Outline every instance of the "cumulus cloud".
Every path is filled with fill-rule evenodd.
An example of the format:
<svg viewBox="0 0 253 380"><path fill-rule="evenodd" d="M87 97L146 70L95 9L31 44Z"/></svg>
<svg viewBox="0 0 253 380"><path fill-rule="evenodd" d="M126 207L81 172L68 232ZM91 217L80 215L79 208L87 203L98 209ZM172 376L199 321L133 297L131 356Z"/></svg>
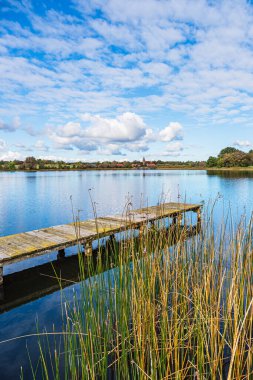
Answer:
<svg viewBox="0 0 253 380"><path fill-rule="evenodd" d="M239 147L244 148L253 146L252 145L252 143L248 140L236 140L233 145Z"/></svg>
<svg viewBox="0 0 253 380"><path fill-rule="evenodd" d="M0 49L4 54L0 61L0 68L2 75L3 109L14 113L18 104L22 112L38 113L42 104L46 113L50 115L53 107L58 116L66 112L66 103L70 113L80 112L81 106L86 105L86 112L101 112L105 109L131 109L135 112L145 109L160 111L164 107L193 115L197 119L205 117L210 120L210 112L214 118L218 114L221 120L228 111L243 113L247 117L252 107L253 101L251 96L253 79L251 64L253 58L252 45L253 30L252 26L253 18L252 6L246 1L231 2L187 1L168 1L145 0L120 2L115 0L99 1L89 1L75 0L76 9L85 15L87 22L83 22L80 14L65 14L52 9L45 10L43 17L36 13L36 7L10 6L8 18L1 20L2 36L0 40ZM18 23L15 12L24 12L29 19L31 28ZM138 91L128 96L129 89L141 89L145 96L139 96ZM15 23L10 21L12 8ZM100 17L91 17L99 10ZM41 53L34 60L33 52ZM230 102L225 101L225 97L231 98Z"/></svg>
<svg viewBox="0 0 253 380"><path fill-rule="evenodd" d="M146 125L142 117L132 112L126 112L113 118L106 118L99 115L85 114L81 114L80 121L68 122L64 125L56 129L49 129L48 133L51 140L55 143L57 148L71 150L76 149L88 152L96 151L99 154L125 155L125 152L144 152L148 151L153 143L166 142L170 142L183 139L183 128L181 124L176 122L172 122L165 128L158 132ZM172 144L171 149L178 147L179 152L179 144Z"/></svg>
<svg viewBox="0 0 253 380"><path fill-rule="evenodd" d="M168 126L159 132L159 134L160 140L166 142L176 140L182 140L183 136L183 128L181 124L177 122L170 122Z"/></svg>
<svg viewBox="0 0 253 380"><path fill-rule="evenodd" d="M6 161L10 161L18 159L21 159L22 158L22 154L21 156L20 152L14 151L8 151L1 154L0 155L0 160Z"/></svg>
<svg viewBox="0 0 253 380"><path fill-rule="evenodd" d="M63 144L71 139L75 142L77 138L79 138L112 142L126 142L135 141L145 136L147 128L142 118L135 114L130 112L126 112L113 119L105 118L98 115L94 115L87 113L81 115L82 122L68 122L57 130L57 138L58 143Z"/></svg>
<svg viewBox="0 0 253 380"><path fill-rule="evenodd" d="M155 140L165 142L181 139L180 128L169 125L160 133L152 130L148 137L148 128L133 117L127 116L126 110L132 110L133 114L148 115L157 113L164 120L170 111L181 113L192 120L195 125L235 125L239 123L241 128L252 120L253 98L252 46L253 34L253 5L247 1L171 0L168 5L168 0L129 0L125 1L111 0L76 0L72 2L73 12L44 7L43 16L35 5L23 6L31 1L16 1L7 2L8 12L2 14L0 43L1 99L1 114L0 131L13 132L20 127L9 121L15 116L18 108L21 117L31 118L33 127L25 130L34 136L42 118L52 125L50 136L57 146L66 149L80 149L84 152L90 152L109 144L121 144L120 148L112 151L121 152L123 144L128 144L129 149L146 149L148 139L150 144ZM23 12L27 19L26 25L22 25L23 17L17 17L17 12ZM84 112L83 120L71 122L80 112ZM109 115L113 113L121 114L114 119L94 115ZM134 141L145 141L140 147ZM63 129L55 127L61 124Z"/></svg>
<svg viewBox="0 0 253 380"><path fill-rule="evenodd" d="M113 119L105 118L99 115L83 114L80 122L69 122L55 130L50 130L49 133L52 140L60 147L76 148L90 151L92 150L96 150L99 145L112 144L125 144L125 148L132 149L143 149L144 144L139 142L147 135L150 133L142 118L134 113L126 112ZM112 149L116 151L118 150L118 145L116 149Z"/></svg>
<svg viewBox="0 0 253 380"><path fill-rule="evenodd" d="M89 122L91 126L84 131L83 134L85 136L96 139L102 139L115 142L126 142L139 140L145 136L147 127L141 117L133 113L129 112L126 112L120 115L115 119L110 119L104 118L98 115L85 114L81 117L84 122Z"/></svg>

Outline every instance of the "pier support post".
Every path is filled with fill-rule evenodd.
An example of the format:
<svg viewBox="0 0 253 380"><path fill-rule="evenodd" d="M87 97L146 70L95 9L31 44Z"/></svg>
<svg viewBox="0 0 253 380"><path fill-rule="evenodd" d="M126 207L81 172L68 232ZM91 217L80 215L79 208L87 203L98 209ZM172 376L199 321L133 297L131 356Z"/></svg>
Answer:
<svg viewBox="0 0 253 380"><path fill-rule="evenodd" d="M3 283L3 266L4 265L0 264L0 287Z"/></svg>
<svg viewBox="0 0 253 380"><path fill-rule="evenodd" d="M175 214L172 219L172 225L173 229L175 229L177 224L177 217Z"/></svg>
<svg viewBox="0 0 253 380"><path fill-rule="evenodd" d="M58 252L57 257L57 259L61 259L65 257L65 250L64 249L60 249Z"/></svg>
<svg viewBox="0 0 253 380"><path fill-rule="evenodd" d="M198 208L197 213L197 229L200 229L201 227L201 208Z"/></svg>
<svg viewBox="0 0 253 380"><path fill-rule="evenodd" d="M179 227L181 225L182 221L182 214L178 214L173 216L172 224L175 228L177 226Z"/></svg>
<svg viewBox="0 0 253 380"><path fill-rule="evenodd" d="M88 256L92 256L92 240L86 240L85 244L84 245L85 251L85 255Z"/></svg>

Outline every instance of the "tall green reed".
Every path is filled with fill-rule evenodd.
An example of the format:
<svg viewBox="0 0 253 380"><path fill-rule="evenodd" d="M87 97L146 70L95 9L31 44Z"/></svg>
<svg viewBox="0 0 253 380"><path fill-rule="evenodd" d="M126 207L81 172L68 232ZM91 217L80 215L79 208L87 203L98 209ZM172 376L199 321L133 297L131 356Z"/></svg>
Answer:
<svg viewBox="0 0 253 380"><path fill-rule="evenodd" d="M40 371L44 379L166 379L253 379L253 256L252 229L253 218L247 225L243 219L235 231L231 219L227 219L218 229L214 227L212 212L208 212L203 219L201 231L194 228L181 228L177 225L168 229L163 221L158 221L148 227L141 238L137 239L134 231L122 232L119 241L109 239L105 245L99 244L96 258L86 257L79 251L80 281L79 293L73 294L73 299L63 299L62 305L63 315L63 330L57 332L63 341L48 342L43 335L38 340L40 351ZM78 220L76 220L76 232L78 237Z"/></svg>

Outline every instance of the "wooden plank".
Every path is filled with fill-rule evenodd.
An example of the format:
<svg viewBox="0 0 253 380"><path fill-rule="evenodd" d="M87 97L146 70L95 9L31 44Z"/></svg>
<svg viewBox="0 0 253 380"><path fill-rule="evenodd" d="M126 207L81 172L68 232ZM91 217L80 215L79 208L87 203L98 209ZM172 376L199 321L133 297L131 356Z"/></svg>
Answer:
<svg viewBox="0 0 253 380"><path fill-rule="evenodd" d="M57 236L52 234L46 233L41 230L42 231L39 230L35 231L31 231L26 234L28 234L32 236L38 237L45 241L46 243L47 241L50 242L52 244L58 244L62 243L66 241L66 238Z"/></svg>
<svg viewBox="0 0 253 380"><path fill-rule="evenodd" d="M189 204L172 202L163 204L131 210L123 214L110 215L84 221L62 225L55 226L27 232L23 233L0 237L0 262L10 261L25 255L39 254L43 252L56 250L87 241L89 239L95 239L125 230L129 228L135 228L149 222L170 216L176 216L185 212L192 211L196 212L201 209L201 204Z"/></svg>

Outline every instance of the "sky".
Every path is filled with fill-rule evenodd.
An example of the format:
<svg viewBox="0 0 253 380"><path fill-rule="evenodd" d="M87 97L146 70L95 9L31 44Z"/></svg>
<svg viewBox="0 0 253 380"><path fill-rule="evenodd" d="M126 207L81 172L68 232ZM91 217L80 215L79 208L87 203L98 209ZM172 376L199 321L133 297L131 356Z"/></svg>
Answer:
<svg viewBox="0 0 253 380"><path fill-rule="evenodd" d="M171 0L0 0L0 160L23 159L28 156L51 159L71 161L138 160L144 156L147 160L205 160L211 155L216 155L223 147L234 146L245 151L253 148L253 4L249 1Z"/></svg>

